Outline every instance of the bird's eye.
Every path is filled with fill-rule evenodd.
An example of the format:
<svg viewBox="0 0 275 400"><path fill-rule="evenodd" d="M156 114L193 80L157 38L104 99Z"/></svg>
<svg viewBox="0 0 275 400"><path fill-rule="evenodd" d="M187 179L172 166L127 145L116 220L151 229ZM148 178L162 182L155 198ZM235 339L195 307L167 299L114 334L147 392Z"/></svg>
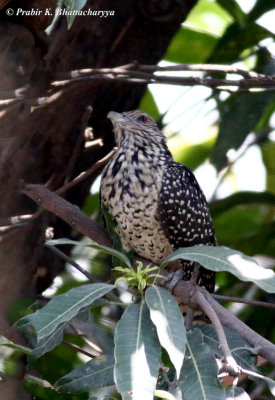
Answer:
<svg viewBox="0 0 275 400"><path fill-rule="evenodd" d="M137 121L140 122L145 123L149 120L148 119L145 115L142 115L138 117Z"/></svg>

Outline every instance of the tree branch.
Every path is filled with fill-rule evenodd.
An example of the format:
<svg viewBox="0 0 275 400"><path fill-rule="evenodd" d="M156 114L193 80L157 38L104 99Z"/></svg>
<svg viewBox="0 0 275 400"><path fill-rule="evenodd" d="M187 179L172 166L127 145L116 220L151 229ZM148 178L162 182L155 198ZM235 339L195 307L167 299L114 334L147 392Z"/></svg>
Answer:
<svg viewBox="0 0 275 400"><path fill-rule="evenodd" d="M210 293L205 291L207 300L212 306L217 314L219 318L221 323L225 326L227 326L233 330L238 333L252 344L256 352L261 355L267 360L275 364L275 346L270 342L250 328L229 311L216 302Z"/></svg>
<svg viewBox="0 0 275 400"><path fill-rule="evenodd" d="M190 300L199 305L203 312L208 316L212 323L216 331L219 340L220 346L224 354L226 363L228 368L229 366L229 371L231 375L236 375L240 372L240 368L238 367L236 362L233 357L227 342L226 336L223 329L222 325L214 309L206 299L204 295L197 289Z"/></svg>
<svg viewBox="0 0 275 400"><path fill-rule="evenodd" d="M4 106L9 104L12 99L24 100L33 106L38 106L45 105L60 96L66 87L87 82L102 81L100 82L121 81L136 84L156 84L154 83L188 86L193 86L197 85L204 86L219 90L232 90L232 88L240 88L240 90L249 90L252 88L261 88L267 90L275 90L275 76L260 74L253 71L248 71L226 65L206 64L181 64L163 67L155 65L144 65L136 63L134 63L113 68L102 68L84 69L67 72L56 72L54 77L57 80L51 83L47 96L42 98L27 98L29 87L22 87L12 91L0 91L0 98L7 100L3 102ZM192 72L219 73L240 75L243 79L226 79L206 77L198 77L194 76L186 77L178 77L159 74L165 72L182 72L184 71Z"/></svg>
<svg viewBox="0 0 275 400"><path fill-rule="evenodd" d="M275 364L275 345L274 345L263 337L254 331L241 321L233 314L219 304L205 288L196 286L196 290L190 286L190 282L181 280L174 288L173 294L185 304L195 308L198 304L197 299L193 297L196 291L200 292L211 306L217 315L222 325L228 327L236 332L252 344L256 352L267 360ZM168 284L164 282L164 287ZM166 271L162 271L163 274Z"/></svg>
<svg viewBox="0 0 275 400"><path fill-rule="evenodd" d="M153 65L141 65L135 63L113 68L91 69L74 70L68 73L56 73L55 77L59 80L52 83L52 87L62 87L78 81L87 80L120 80L137 83L148 84L158 83L188 86L200 85L207 86L211 88L222 89L221 87L228 87L230 86L248 89L257 87L273 87L275 91L275 78L272 76L261 74L251 71L247 71L237 68L231 66L210 64L182 64L164 67ZM218 73L242 75L242 79L236 80L194 77L181 77L158 75L155 73L168 72L180 71Z"/></svg>
<svg viewBox="0 0 275 400"><path fill-rule="evenodd" d="M22 192L32 199L39 205L59 217L70 225L74 229L76 229L84 235L99 244L107 246L112 246L112 243L104 228L100 226L81 211L77 206L73 205L53 192L41 185L31 184L26 184Z"/></svg>
<svg viewBox="0 0 275 400"><path fill-rule="evenodd" d="M56 81L51 84L52 88L59 89L64 88L73 84L80 83L98 81L106 82L115 81L120 81L137 84L157 84L155 83L185 86L205 86L213 89L222 90L232 90L232 87L248 90L252 88L267 88L270 90L275 90L275 78L266 76L265 78L246 78L235 80L213 78L187 77L163 76L153 74L134 71L126 71L128 72L118 74L115 70L107 74L104 72L95 74L85 75L63 81Z"/></svg>

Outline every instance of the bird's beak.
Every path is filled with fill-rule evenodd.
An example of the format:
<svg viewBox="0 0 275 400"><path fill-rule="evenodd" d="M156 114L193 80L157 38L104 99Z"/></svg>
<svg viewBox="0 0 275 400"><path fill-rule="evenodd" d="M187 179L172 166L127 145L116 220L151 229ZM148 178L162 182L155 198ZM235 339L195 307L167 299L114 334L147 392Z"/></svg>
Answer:
<svg viewBox="0 0 275 400"><path fill-rule="evenodd" d="M119 113L112 111L111 111L107 114L107 118L108 118L113 122L111 123L115 123L122 122L124 119L123 115Z"/></svg>

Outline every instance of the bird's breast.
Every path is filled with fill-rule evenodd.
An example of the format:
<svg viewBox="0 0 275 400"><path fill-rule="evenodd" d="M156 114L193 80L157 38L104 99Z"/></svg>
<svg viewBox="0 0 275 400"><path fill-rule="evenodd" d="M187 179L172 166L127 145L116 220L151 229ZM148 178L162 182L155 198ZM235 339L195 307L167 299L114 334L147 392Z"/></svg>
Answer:
<svg viewBox="0 0 275 400"><path fill-rule="evenodd" d="M123 155L119 154L105 168L102 175L101 188L101 201L111 215L117 222L117 232L121 238L122 244L126 251L133 250L139 255L156 263L160 263L172 250L172 248L164 233L159 221L156 218L157 206L164 166L159 164L148 162L143 158L142 163L136 155L130 154Z"/></svg>

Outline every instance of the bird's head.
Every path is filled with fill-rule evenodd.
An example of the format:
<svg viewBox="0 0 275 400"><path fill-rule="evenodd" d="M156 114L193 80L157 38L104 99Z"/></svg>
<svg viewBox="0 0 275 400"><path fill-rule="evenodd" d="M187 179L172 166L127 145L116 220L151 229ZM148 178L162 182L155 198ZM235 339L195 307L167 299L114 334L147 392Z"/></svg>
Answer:
<svg viewBox="0 0 275 400"><path fill-rule="evenodd" d="M155 145L162 146L166 146L166 138L163 133L159 130L157 125L155 121L149 116L146 113L138 110L119 113L110 110L107 116L111 121L113 125L115 136L116 143L119 147L125 143L134 143L138 145L153 147Z"/></svg>

